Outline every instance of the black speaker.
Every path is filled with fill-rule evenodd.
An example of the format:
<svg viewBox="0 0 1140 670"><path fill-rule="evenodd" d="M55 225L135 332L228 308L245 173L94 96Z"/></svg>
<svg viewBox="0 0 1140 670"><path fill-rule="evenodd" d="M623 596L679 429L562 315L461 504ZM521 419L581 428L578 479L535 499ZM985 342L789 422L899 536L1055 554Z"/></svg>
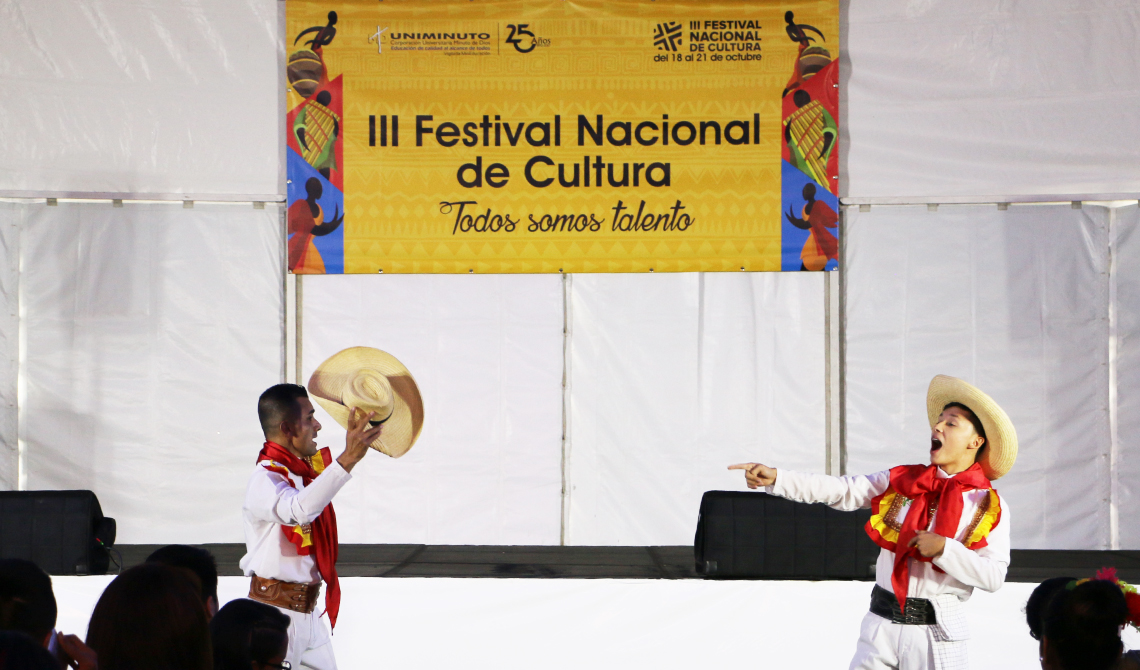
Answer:
<svg viewBox="0 0 1140 670"><path fill-rule="evenodd" d="M103 516L98 500L93 492L86 490L69 491L0 491L0 558L20 558L32 561L51 575L72 575L105 574L109 568L110 549L115 540L116 526L114 519Z"/></svg>
<svg viewBox="0 0 1140 670"><path fill-rule="evenodd" d="M708 577L721 578L792 579L817 580L873 580L880 548L867 537L864 526L870 516L870 509L847 512L834 510L824 505L794 502L764 493L709 491L702 498L694 546L697 572Z"/></svg>

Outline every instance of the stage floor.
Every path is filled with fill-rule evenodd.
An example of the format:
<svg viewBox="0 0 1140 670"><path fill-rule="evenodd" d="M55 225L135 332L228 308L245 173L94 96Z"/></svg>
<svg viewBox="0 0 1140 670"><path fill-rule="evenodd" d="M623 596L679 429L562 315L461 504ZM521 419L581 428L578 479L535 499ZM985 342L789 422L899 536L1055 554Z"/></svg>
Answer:
<svg viewBox="0 0 1140 670"><path fill-rule="evenodd" d="M526 669L730 668L735 667L846 668L855 646L860 621L867 609L870 582L728 581L647 579L501 579L343 577L343 604L333 640L340 668L433 669L473 668ZM1039 669L1036 641L1029 637L1022 610L1034 583L1008 583L994 595L977 590L966 606L973 633L970 648L973 668ZM58 629L84 636L91 610L111 576L52 577L59 608ZM224 603L248 593L248 579L237 577L221 577L218 596ZM1140 648L1140 636L1129 628L1124 636L1127 648Z"/></svg>

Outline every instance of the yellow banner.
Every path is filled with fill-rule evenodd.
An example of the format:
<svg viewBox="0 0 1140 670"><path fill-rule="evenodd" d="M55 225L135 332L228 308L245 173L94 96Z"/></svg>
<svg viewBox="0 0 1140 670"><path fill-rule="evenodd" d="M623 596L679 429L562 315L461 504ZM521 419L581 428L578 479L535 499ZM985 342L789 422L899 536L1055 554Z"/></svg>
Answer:
<svg viewBox="0 0 1140 670"><path fill-rule="evenodd" d="M287 1L288 106L287 115L289 266L296 273L477 273L833 270L838 253L838 0L786 2L550 1L536 2L374 0L342 2Z"/></svg>

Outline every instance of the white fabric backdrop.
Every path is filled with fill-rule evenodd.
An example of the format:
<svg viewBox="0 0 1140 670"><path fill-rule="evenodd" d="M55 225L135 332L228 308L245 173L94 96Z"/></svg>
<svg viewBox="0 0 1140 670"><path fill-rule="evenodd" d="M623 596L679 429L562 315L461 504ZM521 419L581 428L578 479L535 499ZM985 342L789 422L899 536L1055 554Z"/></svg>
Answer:
<svg viewBox="0 0 1140 670"><path fill-rule="evenodd" d="M841 194L858 198L1008 195L1134 193L1140 173L1140 138L1121 130L1134 126L1140 99L1140 53L1132 48L1140 19L1140 8L1131 0L1050 0L1018 4L981 0L951 3L928 0L895 0L883 3L843 3L844 176ZM6 48L0 51L0 82L10 94L0 100L0 192L21 191L253 194L278 194L281 187L278 1L262 0L74 4L60 0L10 0L0 6L7 32Z"/></svg>
<svg viewBox="0 0 1140 670"><path fill-rule="evenodd" d="M1119 549L1140 549L1140 479L1140 210L1134 205L1114 210L1114 269L1116 321L1117 449L1113 473L1116 490L1117 526L1119 534Z"/></svg>
<svg viewBox="0 0 1140 670"><path fill-rule="evenodd" d="M5 27L4 47L0 49L0 122L0 192L71 192L262 195L263 200L283 194L284 174L281 159L283 75L278 61L283 45L278 31L278 0L160 0L73 2L66 0L7 0L0 3L0 21Z"/></svg>
<svg viewBox="0 0 1140 670"><path fill-rule="evenodd" d="M168 205L128 205L120 209L105 204L32 206L23 210L22 283L26 334L26 400L21 410L20 434L27 446L27 489L92 489L99 497L104 513L117 519L120 543L186 543L243 541L240 512L245 483L263 439L256 417L256 400L261 390L282 379L282 240L277 207L257 211L246 205L185 208Z"/></svg>
<svg viewBox="0 0 1140 670"><path fill-rule="evenodd" d="M1018 548L1082 549L1109 548L1108 307L1108 211L1105 207L1015 206L1004 212L991 205L946 207L930 213L925 207L876 207L866 214L847 209L847 444L849 473L863 473L928 460L929 430L925 410L925 393L931 377L942 372L977 384L1003 406L1017 427L1021 451L1014 469L995 486L1010 501L1013 545Z"/></svg>
<svg viewBox="0 0 1140 670"><path fill-rule="evenodd" d="M280 229L272 211L37 205L27 210L24 247L28 393L20 429L29 449L28 488L95 487L108 511L123 520L123 542L240 540L236 518L250 445L261 442L248 399L280 377ZM905 444L923 444L922 394L933 371L962 374L992 390L1018 420L1024 450L1017 469L998 485L1012 501L1018 547L1102 547L1108 542L1109 433L1107 227L1101 210L944 208L935 214L924 210L852 212L848 423L852 470L891 466ZM572 543L688 543L700 490L738 486L738 479L720 470L725 461L756 457L807 470L823 470L822 280L808 275L575 276L572 423ZM997 196L1136 192L1140 176L1140 140L1131 132L1140 103L1140 54L1134 47L1140 9L1132 0L1050 0L1024 5L985 1L896 0L877 4L843 2L843 195L857 198ZM112 192L274 196L282 191L280 3L270 0L113 3L0 1L6 33L0 71L0 192ZM401 303L407 317L389 336L435 353L419 367L484 377L448 377L433 393L479 393L493 361L513 369L500 399L431 399L435 407L448 408L492 442L494 457L527 475L494 471L495 500L530 503L456 524L442 507L427 526L396 506L451 481L466 495L492 495L461 478L490 471L486 459L461 450L463 423L434 436L459 458L439 465L445 474L401 470L426 444L378 475L390 492L373 493L362 476L346 494L388 511L404 541L555 542L558 390L561 369L561 302L532 287L511 303L508 279L463 278L501 284L503 326L470 307L493 299L470 295L451 325L419 316L449 302ZM1127 522L1137 508L1134 416L1140 416L1139 289L1133 275L1135 208L1117 211L1118 499L1122 547L1140 547L1140 532ZM0 487L10 486L11 415L3 405L15 392L15 375L0 370ZM364 504L345 507L346 541L394 541L374 518L351 517ZM1 235L0 294L15 296L11 240ZM427 297L451 278L415 278L399 292ZM0 369L18 329L5 321L0 330ZM332 347L340 335L310 321L307 332ZM188 494L218 513L179 507ZM522 412L500 408L522 396ZM205 445L211 421L217 444ZM204 395L201 379L218 380Z"/></svg>
<svg viewBox="0 0 1140 670"><path fill-rule="evenodd" d="M425 426L412 451L395 461L375 451L353 470L353 478L335 499L340 538L345 543L511 544L524 545L559 544L560 532L561 478L562 279L559 275L350 275L303 277L303 382L330 355L350 346L372 346L392 353L410 369L420 388L425 403ZM344 449L344 430L318 407L322 429L318 443L338 455Z"/></svg>
<svg viewBox="0 0 1140 670"><path fill-rule="evenodd" d="M18 328L19 243L18 212L21 207L13 203L0 203L0 490L15 490L18 486L17 397L19 345Z"/></svg>
<svg viewBox="0 0 1140 670"><path fill-rule="evenodd" d="M568 545L680 545L692 543L701 494L708 489L744 489L743 474L725 470L730 463L756 459L795 469L823 472L825 449L824 366L824 275L820 273L711 273L703 274L580 274L572 276L570 310L570 509Z"/></svg>
<svg viewBox="0 0 1140 670"><path fill-rule="evenodd" d="M841 74L843 171L840 195L859 198L955 196L1137 193L1140 189L1140 136L1126 129L1136 128L1140 101L1140 52L1135 46L1140 25L1140 4L1132 0L1039 0L1034 2L903 0L861 2L843 1L841 25L845 31Z"/></svg>

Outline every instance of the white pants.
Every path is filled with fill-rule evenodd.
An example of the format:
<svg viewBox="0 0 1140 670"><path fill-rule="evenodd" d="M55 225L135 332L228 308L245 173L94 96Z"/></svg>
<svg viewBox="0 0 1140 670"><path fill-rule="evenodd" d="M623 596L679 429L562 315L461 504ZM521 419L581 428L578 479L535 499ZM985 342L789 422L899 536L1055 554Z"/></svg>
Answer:
<svg viewBox="0 0 1140 670"><path fill-rule="evenodd" d="M942 641L935 626L896 624L868 611L863 620L856 652L848 670L965 670L969 668L965 641Z"/></svg>
<svg viewBox="0 0 1140 670"><path fill-rule="evenodd" d="M317 610L309 614L278 608L291 618L289 630L289 646L286 658L295 670L302 668L314 670L336 670L336 663L329 633Z"/></svg>

